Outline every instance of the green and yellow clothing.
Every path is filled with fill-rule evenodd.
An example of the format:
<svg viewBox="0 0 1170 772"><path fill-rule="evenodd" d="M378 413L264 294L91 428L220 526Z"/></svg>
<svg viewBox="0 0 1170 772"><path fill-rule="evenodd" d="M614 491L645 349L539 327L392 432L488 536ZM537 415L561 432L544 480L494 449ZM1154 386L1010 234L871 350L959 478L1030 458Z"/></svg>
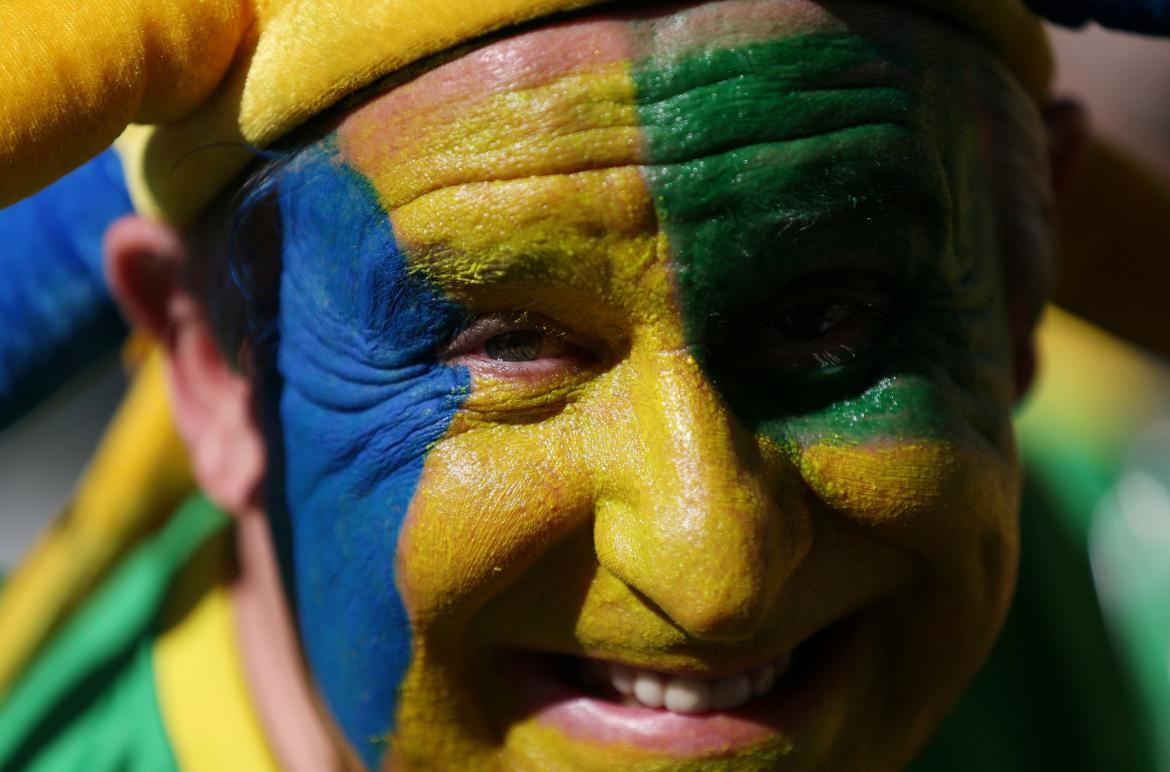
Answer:
<svg viewBox="0 0 1170 772"><path fill-rule="evenodd" d="M46 644L0 704L0 770L74 770L271 770L276 768L245 685L241 658L236 646L228 589L234 570L230 520L201 497L194 497L181 507L157 534L134 549Z"/></svg>

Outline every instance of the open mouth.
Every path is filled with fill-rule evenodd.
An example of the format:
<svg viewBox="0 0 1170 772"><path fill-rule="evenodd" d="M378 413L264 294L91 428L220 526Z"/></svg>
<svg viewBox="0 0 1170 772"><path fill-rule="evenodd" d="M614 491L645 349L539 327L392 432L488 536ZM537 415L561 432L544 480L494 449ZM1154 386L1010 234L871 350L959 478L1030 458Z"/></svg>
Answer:
<svg viewBox="0 0 1170 772"><path fill-rule="evenodd" d="M787 675L793 658L787 652L773 662L719 678L697 678L653 671L613 662L576 659L582 674L582 692L596 692L624 705L664 709L673 713L696 714L717 710L728 710L741 707L753 699L770 693L778 680Z"/></svg>
<svg viewBox="0 0 1170 772"><path fill-rule="evenodd" d="M645 750L685 756L728 753L778 737L790 737L821 711L824 701L840 690L859 650L859 630L865 614L857 613L829 625L794 648L762 663L707 677L701 674L659 671L619 662L564 655L526 653L516 656L517 683L528 710L538 722L554 727L575 740L631 745Z"/></svg>

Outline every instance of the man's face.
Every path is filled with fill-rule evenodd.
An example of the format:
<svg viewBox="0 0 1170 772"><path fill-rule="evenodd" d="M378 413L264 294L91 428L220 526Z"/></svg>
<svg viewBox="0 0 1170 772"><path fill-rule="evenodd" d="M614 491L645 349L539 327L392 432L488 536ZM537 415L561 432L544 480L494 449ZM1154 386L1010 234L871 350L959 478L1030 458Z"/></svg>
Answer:
<svg viewBox="0 0 1170 772"><path fill-rule="evenodd" d="M889 7L795 0L732 0L577 20L497 41L438 67L364 104L282 173L283 269L279 318L280 432L271 449L282 474L298 622L313 676L335 721L368 764L395 757L441 768L644 768L879 769L903 764L957 695L996 635L1014 579L1017 470L1008 418L1014 389L998 247L975 114L963 85L986 55L949 28Z"/></svg>

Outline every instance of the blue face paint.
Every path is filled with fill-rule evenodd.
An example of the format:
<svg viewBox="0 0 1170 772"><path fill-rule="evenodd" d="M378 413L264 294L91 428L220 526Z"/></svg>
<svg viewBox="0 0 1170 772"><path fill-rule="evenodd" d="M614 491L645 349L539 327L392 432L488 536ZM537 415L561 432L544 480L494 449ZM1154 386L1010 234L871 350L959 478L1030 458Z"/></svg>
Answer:
<svg viewBox="0 0 1170 772"><path fill-rule="evenodd" d="M292 579L300 632L313 675L336 721L369 768L377 768L393 723L396 693L411 656L411 628L395 583L394 566L399 530L420 477L428 448L441 438L471 386L466 370L439 363L434 353L464 321L462 309L417 275L412 275L394 240L391 222L366 180L342 162L332 137L303 152L281 174L278 186L283 233L282 271L276 364L283 383L278 412L283 438L271 457L283 460L285 512L269 513L288 522Z"/></svg>

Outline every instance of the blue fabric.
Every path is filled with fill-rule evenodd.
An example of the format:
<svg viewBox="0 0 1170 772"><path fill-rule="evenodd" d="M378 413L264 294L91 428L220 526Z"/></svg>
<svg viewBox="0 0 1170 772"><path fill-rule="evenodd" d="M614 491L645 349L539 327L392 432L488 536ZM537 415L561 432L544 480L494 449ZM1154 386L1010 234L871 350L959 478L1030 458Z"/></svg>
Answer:
<svg viewBox="0 0 1170 772"><path fill-rule="evenodd" d="M10 424L120 341L126 329L109 295L102 273L101 256L102 235L109 223L132 210L117 156L108 150L43 191L0 212L0 429Z"/></svg>
<svg viewBox="0 0 1170 772"><path fill-rule="evenodd" d="M1170 35L1170 0L1027 0L1032 10L1050 20L1066 26L1078 26L1094 21L1104 26L1152 35Z"/></svg>

